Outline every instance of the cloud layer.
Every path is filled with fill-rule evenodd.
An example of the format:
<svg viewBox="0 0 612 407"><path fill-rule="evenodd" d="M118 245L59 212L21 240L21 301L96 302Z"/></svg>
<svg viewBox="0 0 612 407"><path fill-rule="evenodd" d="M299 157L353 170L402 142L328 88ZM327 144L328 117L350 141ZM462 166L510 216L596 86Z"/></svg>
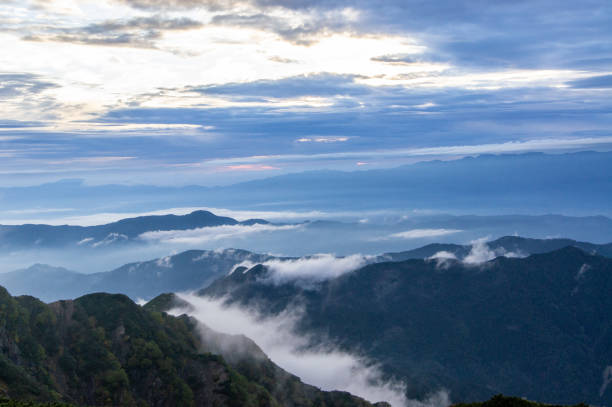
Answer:
<svg viewBox="0 0 612 407"><path fill-rule="evenodd" d="M268 233L281 231L294 230L300 227L300 225L284 225L255 224L251 225L229 225L208 227L186 230L158 231L150 232L146 232L140 235L139 239L149 242L186 245L197 245L210 243L228 239L240 239L261 233Z"/></svg>
<svg viewBox="0 0 612 407"><path fill-rule="evenodd" d="M281 284L290 281L295 281L309 283L317 282L338 277L343 274L353 271L365 265L368 261L368 257L357 254L344 257L337 257L331 254L318 254L316 255L287 260L277 259L267 261L262 264L268 268L270 272L269 280L275 284ZM252 267L256 264L250 262L246 262L237 265L236 267Z"/></svg>
<svg viewBox="0 0 612 407"><path fill-rule="evenodd" d="M326 390L342 390L350 392L373 402L380 401L390 402L393 407L444 407L450 404L447 393L441 391L426 402L408 400L404 394L404 386L399 382L383 380L381 372L375 364L357 355L338 350L331 344L321 344L315 348L309 347L312 338L294 333L295 322L300 318L300 310L286 310L275 318L263 318L252 310L224 305L222 300L212 300L191 295L180 294L180 298L192 306L192 310L176 309L171 312L177 315L186 312L214 330L230 334L242 334L254 340L273 361L286 370L298 376L306 383L311 384Z"/></svg>

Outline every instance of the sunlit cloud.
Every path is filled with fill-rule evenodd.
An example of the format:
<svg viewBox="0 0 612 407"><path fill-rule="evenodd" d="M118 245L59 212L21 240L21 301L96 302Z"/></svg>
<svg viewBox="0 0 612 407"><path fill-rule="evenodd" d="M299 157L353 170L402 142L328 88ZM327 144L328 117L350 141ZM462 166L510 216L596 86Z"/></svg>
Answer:
<svg viewBox="0 0 612 407"><path fill-rule="evenodd" d="M278 170L281 168L268 165L260 164L241 164L237 165L230 165L222 167L223 170L232 171L261 171Z"/></svg>

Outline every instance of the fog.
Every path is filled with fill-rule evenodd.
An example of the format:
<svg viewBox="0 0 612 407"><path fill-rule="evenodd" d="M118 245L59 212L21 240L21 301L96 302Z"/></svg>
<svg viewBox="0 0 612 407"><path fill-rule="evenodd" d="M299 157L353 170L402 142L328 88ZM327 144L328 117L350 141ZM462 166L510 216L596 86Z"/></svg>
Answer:
<svg viewBox="0 0 612 407"><path fill-rule="evenodd" d="M450 403L447 392L441 390L424 401L406 399L405 384L396 380L384 378L380 368L373 362L357 354L340 350L331 343L320 344L320 338L316 341L306 335L295 333L295 325L303 312L300 308L289 309L273 317L263 317L253 309L225 305L223 299L214 300L187 294L179 294L179 298L192 306L185 308L177 308L170 312L175 315L187 313L214 330L229 334L243 334L256 342L271 360L287 371L298 376L306 383L314 385L324 390L344 390L373 402L387 401L394 407L447 407Z"/></svg>

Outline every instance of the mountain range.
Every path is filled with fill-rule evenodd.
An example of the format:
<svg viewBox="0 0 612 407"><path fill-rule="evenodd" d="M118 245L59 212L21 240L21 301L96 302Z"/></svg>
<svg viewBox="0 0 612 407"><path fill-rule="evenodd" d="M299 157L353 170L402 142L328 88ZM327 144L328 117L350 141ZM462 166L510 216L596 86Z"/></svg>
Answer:
<svg viewBox="0 0 612 407"><path fill-rule="evenodd" d="M198 210L186 215L167 215L145 216L123 219L119 221L95 226L72 226L68 225L58 226L39 224L9 225L0 225L0 249L6 249L26 247L45 247L60 248L65 246L100 247L105 247L113 244L133 241L144 233L155 231L184 230L225 225L242 225L265 224L270 223L261 219L251 219L240 222L233 218L218 216L208 211Z"/></svg>
<svg viewBox="0 0 612 407"><path fill-rule="evenodd" d="M612 296L612 259L588 253L576 247L570 246L561 249L520 258L499 257L478 265L472 265L452 258L422 259L374 263L349 273L317 283L302 284L298 281L278 281L271 278L272 270L262 265L240 269L201 290L198 295L262 312L263 316L273 317L296 307L302 310L296 334L314 338L325 338L344 350L359 352L380 364L387 376L398 378L407 383L407 396L421 398L441 388L449 390L453 402L483 400L497 393L514 394L543 402L563 404L585 402L595 405L609 405L612 401L612 390L606 377L612 363ZM312 348L321 345L314 340ZM529 248L536 242L528 241Z"/></svg>
<svg viewBox="0 0 612 407"><path fill-rule="evenodd" d="M192 250L152 260L127 264L111 271L88 274L68 270L64 268L38 264L25 269L0 274L0 283L15 295L31 295L46 301L76 298L83 295L96 292L123 293L134 299L150 299L164 292L177 292L198 290L210 284L215 280L226 275L237 265L244 262L261 263L274 259L279 260L290 260L291 258L274 256L236 249L223 250ZM547 252L569 246L574 246L591 253L612 257L612 244L601 245L565 239L532 239L508 236L482 244L482 248L490 258L503 255L526 256L530 254ZM473 245L439 244L431 244L420 248L403 252L387 253L366 260L370 262L401 261L409 259L424 259L442 252L453 255L458 259L465 259L474 248Z"/></svg>
<svg viewBox="0 0 612 407"><path fill-rule="evenodd" d="M16 295L28 294L46 301L53 301L76 298L83 295L96 292L123 293L134 299L150 299L161 293L169 291L177 292L195 290L208 285L217 278L227 274L235 265L245 261L260 263L273 257L268 255L252 253L244 250L227 249L215 251L191 250L174 255L147 261L127 264L111 271L88 274L80 273L63 268L37 264L26 269L0 274L0 284Z"/></svg>
<svg viewBox="0 0 612 407"><path fill-rule="evenodd" d="M120 185L87 185L79 180L66 180L37 186L0 188L0 210L18 212L40 208L89 208L99 212L145 212L169 208L206 206L220 208L280 211L284 210L331 211L398 209L407 210L417 209L479 214L534 214L557 213L580 215L597 213L611 217L610 207L612 183L608 174L612 173L612 152L586 152L560 154L529 153L517 154L482 155L449 161L437 160L416 163L399 167L353 171L315 171L283 175L229 185L206 187L196 185L180 186Z"/></svg>

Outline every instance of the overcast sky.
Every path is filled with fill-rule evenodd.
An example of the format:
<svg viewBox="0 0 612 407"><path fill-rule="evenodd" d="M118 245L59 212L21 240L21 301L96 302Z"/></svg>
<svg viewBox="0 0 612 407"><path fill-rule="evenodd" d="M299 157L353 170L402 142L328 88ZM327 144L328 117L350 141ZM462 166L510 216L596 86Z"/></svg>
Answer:
<svg viewBox="0 0 612 407"><path fill-rule="evenodd" d="M65 178L82 178L91 183L220 184L250 178L323 168L354 170L399 165L429 158L451 158L467 154L528 151L609 150L612 143L612 1L509 1L221 0L0 0L0 177L2 186L33 184Z"/></svg>

